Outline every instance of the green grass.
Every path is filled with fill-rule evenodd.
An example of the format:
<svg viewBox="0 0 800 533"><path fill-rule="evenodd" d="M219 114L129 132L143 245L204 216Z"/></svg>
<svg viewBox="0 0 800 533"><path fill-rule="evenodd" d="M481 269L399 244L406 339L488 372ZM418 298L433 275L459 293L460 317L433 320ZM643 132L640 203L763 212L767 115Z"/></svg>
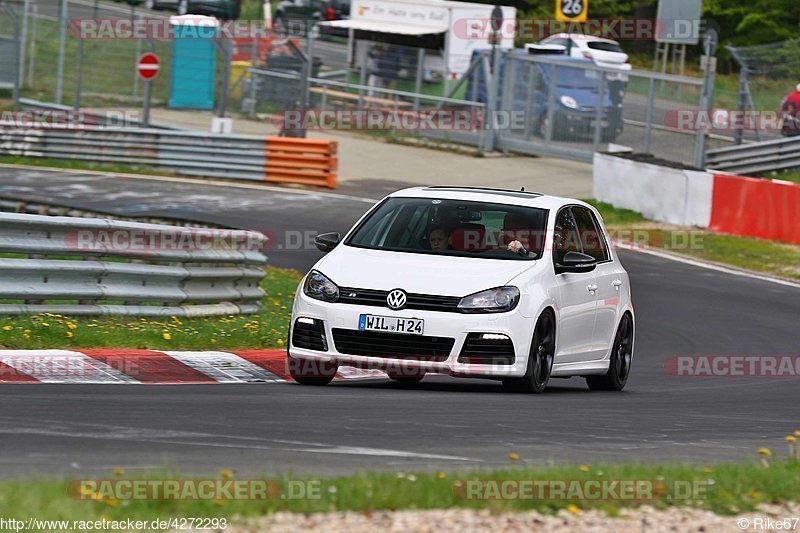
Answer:
<svg viewBox="0 0 800 533"><path fill-rule="evenodd" d="M625 209L615 208L609 204L592 200L586 200L598 209L610 231L629 241L639 239L654 248L677 253L708 261L792 279L800 279L800 246L769 240L715 233L697 229L665 229L663 224L655 223L646 219L639 213Z"/></svg>
<svg viewBox="0 0 800 533"><path fill-rule="evenodd" d="M239 474L223 470L218 474L199 478L273 479L280 491L270 492L271 498L255 501L230 500L220 501L122 501L99 497L95 500L80 500L67 495L67 480L0 481L0 500L5 518L26 519L34 515L39 518L80 520L105 518L112 520L131 518L145 520L173 517L238 517L259 516L280 511L303 513L345 511L368 512L384 510L461 508L488 509L493 512L532 510L549 513L562 509L601 509L613 515L621 508L637 506L644 503L660 508L686 506L707 509L720 514L732 514L754 510L761 503L795 501L800 493L800 466L796 460L775 461L766 467L759 463L721 464L708 467L680 465L601 464L592 466L528 467L510 467L494 471L393 473L362 472L347 476L325 479L266 476L251 472ZM524 499L515 501L467 497L468 482L502 480L574 481L595 480L633 480L650 482L657 488L661 482L666 489L663 495L644 502L624 499L605 501L582 499ZM315 497L289 498L287 488L290 481L316 491ZM133 479L167 480L192 478L175 472L163 472ZM92 479L128 479L123 471L109 472ZM693 485L698 488L691 497L681 496L679 488Z"/></svg>
<svg viewBox="0 0 800 533"><path fill-rule="evenodd" d="M68 160L44 158L0 155L0 163L7 164L38 166L53 168L76 170L84 170L135 174L169 176L177 176L177 174L169 171L163 171L147 165L132 165L113 163L98 163L80 160Z"/></svg>
<svg viewBox="0 0 800 533"><path fill-rule="evenodd" d="M771 174L763 177L767 178L794 182L796 183L800 183L800 170L795 170L793 171L788 171L774 174L774 175Z"/></svg>
<svg viewBox="0 0 800 533"><path fill-rule="evenodd" d="M244 349L283 346L287 337L294 292L302 276L295 270L267 267L262 287L267 295L263 301L261 310L257 314L200 318L184 318L174 317L161 319L128 317L70 317L53 314L45 314L33 316L3 317L0 321L0 346L7 349L86 348L133 348L163 350L168 349Z"/></svg>

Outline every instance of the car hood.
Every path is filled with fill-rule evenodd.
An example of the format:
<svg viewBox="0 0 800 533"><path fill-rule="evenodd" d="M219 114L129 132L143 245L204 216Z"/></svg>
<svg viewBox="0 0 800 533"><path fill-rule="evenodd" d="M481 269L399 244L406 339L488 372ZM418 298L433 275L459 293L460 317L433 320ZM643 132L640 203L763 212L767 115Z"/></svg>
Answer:
<svg viewBox="0 0 800 533"><path fill-rule="evenodd" d="M363 249L339 245L319 262L315 268L341 287L383 290L399 288L411 293L450 296L464 296L483 290L503 285L520 274L534 267L540 261L524 261L445 256Z"/></svg>

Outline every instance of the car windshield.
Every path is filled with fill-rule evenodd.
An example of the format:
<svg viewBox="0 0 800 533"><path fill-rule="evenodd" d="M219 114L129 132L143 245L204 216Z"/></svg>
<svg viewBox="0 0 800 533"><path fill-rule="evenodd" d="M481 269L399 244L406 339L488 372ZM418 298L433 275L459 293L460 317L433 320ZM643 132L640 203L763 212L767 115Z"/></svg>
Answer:
<svg viewBox="0 0 800 533"><path fill-rule="evenodd" d="M394 197L386 200L365 219L345 242L346 245L363 248L427 254L511 260L533 260L541 257L543 246L548 211L543 209L484 202L426 198L404 198Z"/></svg>
<svg viewBox="0 0 800 533"><path fill-rule="evenodd" d="M611 42L599 41L586 43L589 48L595 50L611 52L620 53L624 53L622 49L619 44Z"/></svg>
<svg viewBox="0 0 800 533"><path fill-rule="evenodd" d="M556 70L557 80L557 86L568 88L597 89L599 75L597 71L586 69L570 67L558 66Z"/></svg>

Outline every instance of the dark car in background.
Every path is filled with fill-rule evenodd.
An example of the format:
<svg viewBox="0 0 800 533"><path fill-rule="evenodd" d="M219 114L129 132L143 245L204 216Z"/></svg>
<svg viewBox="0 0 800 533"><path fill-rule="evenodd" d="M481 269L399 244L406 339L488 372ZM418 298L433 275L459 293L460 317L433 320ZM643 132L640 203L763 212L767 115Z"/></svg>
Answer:
<svg viewBox="0 0 800 533"><path fill-rule="evenodd" d="M304 35L309 24L314 24L322 21L348 19L350 15L351 0L282 0L276 5L273 17L273 29L281 33L290 33L294 35ZM321 33L346 35L346 30L337 28L320 28Z"/></svg>
<svg viewBox="0 0 800 533"><path fill-rule="evenodd" d="M191 14L195 14L211 16L225 20L236 19L239 17L241 9L241 0L145 0L139 4L148 9L153 10L168 9L176 11L180 15Z"/></svg>
<svg viewBox="0 0 800 533"><path fill-rule="evenodd" d="M598 89L599 76L596 71L585 67L594 63L590 58L560 57L561 64L534 63L535 68L523 69L515 76L508 102L504 102L501 94L499 105L501 109L527 112L531 130L544 138L548 127L548 107L551 101L555 107L553 113L552 138L556 140L573 140L592 137L599 109L601 120L601 133L603 142L613 142L623 130L623 120L621 102L614 95L616 81L607 79L601 99ZM467 80L466 98L488 104L488 88L481 70ZM511 55L525 56L532 52L518 49L510 51ZM555 71L556 78L554 95L550 96L551 78ZM502 81L505 73L505 61L500 61L499 74ZM482 51L476 50L473 54L473 62Z"/></svg>

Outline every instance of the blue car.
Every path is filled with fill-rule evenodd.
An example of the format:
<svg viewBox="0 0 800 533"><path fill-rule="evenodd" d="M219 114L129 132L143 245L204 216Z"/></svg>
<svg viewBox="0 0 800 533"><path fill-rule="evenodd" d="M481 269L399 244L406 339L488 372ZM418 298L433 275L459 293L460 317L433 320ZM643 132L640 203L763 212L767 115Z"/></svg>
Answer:
<svg viewBox="0 0 800 533"><path fill-rule="evenodd" d="M582 67L595 65L591 59L564 57L556 58L566 64L558 65L539 63L519 63L510 95L510 103L502 101L509 89L504 87L505 61L501 60L499 67L500 83L499 110L529 112L526 120L531 121L530 129L544 138L547 127L547 114L551 76L555 68L556 78L552 134L552 139L591 139L594 134L598 106L602 104L602 138L604 142L613 141L623 130L622 105L625 83L617 79L606 79L602 102L598 93L600 72ZM488 89L481 69L477 69L467 81L467 99L488 103ZM524 50L512 50L510 54L524 56L529 53ZM474 61L481 51L474 51Z"/></svg>

